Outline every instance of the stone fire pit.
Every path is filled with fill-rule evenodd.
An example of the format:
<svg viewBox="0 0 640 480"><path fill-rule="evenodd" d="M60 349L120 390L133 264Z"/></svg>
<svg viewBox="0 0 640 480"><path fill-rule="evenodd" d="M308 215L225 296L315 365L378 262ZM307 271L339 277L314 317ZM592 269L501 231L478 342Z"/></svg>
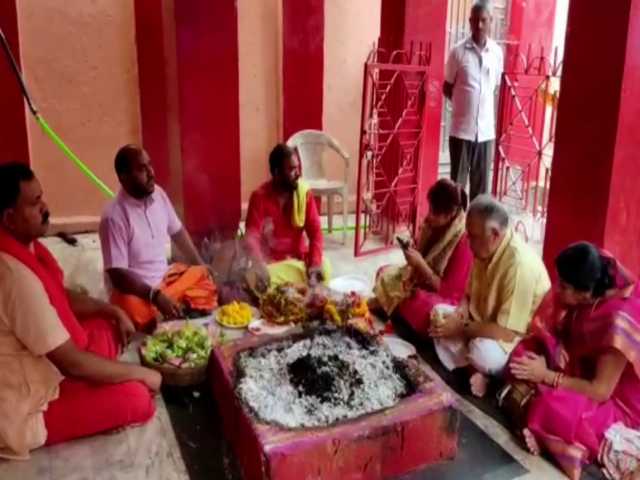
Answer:
<svg viewBox="0 0 640 480"><path fill-rule="evenodd" d="M245 479L301 480L310 479L376 479L399 475L456 456L458 413L452 409L453 399L446 390L411 366L394 359L386 349L371 343L369 338L352 332L322 330L313 333L298 331L285 337L247 337L215 349L212 359L210 380L220 408L225 433L237 457Z"/></svg>

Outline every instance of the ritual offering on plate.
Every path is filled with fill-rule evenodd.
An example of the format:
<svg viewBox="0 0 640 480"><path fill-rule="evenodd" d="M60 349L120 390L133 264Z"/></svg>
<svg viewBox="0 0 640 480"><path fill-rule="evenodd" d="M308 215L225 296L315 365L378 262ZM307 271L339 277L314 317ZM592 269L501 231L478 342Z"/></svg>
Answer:
<svg viewBox="0 0 640 480"><path fill-rule="evenodd" d="M324 308L324 318L326 322L332 323L339 327L349 324L364 332L369 332L373 331L373 327L366 299L354 292L343 295L333 295L329 297Z"/></svg>
<svg viewBox="0 0 640 480"><path fill-rule="evenodd" d="M306 306L307 302L308 288L303 285L297 285L286 283L269 290L261 299L260 310L264 319L269 322L280 325L294 323L303 323L307 318L307 311Z"/></svg>
<svg viewBox="0 0 640 480"><path fill-rule="evenodd" d="M351 325L365 332L374 331L366 300L364 297L354 292L343 294L320 287L312 290L303 285L295 285L287 283L273 288L264 295L261 302L261 313L265 321L276 325L318 323L330 324L340 327Z"/></svg>
<svg viewBox="0 0 640 480"><path fill-rule="evenodd" d="M215 315L216 321L223 326L230 328L243 328L247 327L253 318L253 311L251 306L247 303L234 301L217 309L214 315Z"/></svg>
<svg viewBox="0 0 640 480"><path fill-rule="evenodd" d="M192 385L202 382L206 377L206 370L212 347L211 337L205 327L194 325L187 321L176 321L161 324L154 334L146 339L140 347L140 355L143 365L158 370L163 376L164 383L171 385Z"/></svg>

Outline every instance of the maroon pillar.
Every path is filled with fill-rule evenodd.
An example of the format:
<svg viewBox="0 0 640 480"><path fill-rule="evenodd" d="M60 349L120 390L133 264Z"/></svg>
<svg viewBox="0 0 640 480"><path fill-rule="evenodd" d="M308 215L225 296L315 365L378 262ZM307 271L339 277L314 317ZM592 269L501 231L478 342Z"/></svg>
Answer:
<svg viewBox="0 0 640 480"><path fill-rule="evenodd" d="M0 130L1 134L0 147L0 164L12 161L18 161L30 164L30 155L27 128L27 113L20 87L3 52L0 52L0 93ZM0 4L0 26L6 38L19 66L21 59L16 0L2 0Z"/></svg>
<svg viewBox="0 0 640 480"><path fill-rule="evenodd" d="M283 130L284 140L298 131L304 129L322 129L323 123L324 61L324 0L283 0L283 32L282 36L283 46Z"/></svg>
<svg viewBox="0 0 640 480"><path fill-rule="evenodd" d="M637 179L640 144L640 57L640 0L623 0L607 3L606 15L588 2L573 1L570 5L556 137L544 254L548 267L562 248L572 242L583 240L594 242L610 251L636 273L640 273L640 190ZM606 38L607 42L593 42L593 32L598 32L598 38Z"/></svg>
<svg viewBox="0 0 640 480"><path fill-rule="evenodd" d="M406 2L406 0L382 0L381 7L381 23L380 30L379 47L389 51L399 50L403 48L404 40Z"/></svg>
<svg viewBox="0 0 640 480"><path fill-rule="evenodd" d="M206 235L215 229L235 233L240 219L241 207L239 116L238 25L236 0L191 0L175 2L177 62L183 179L183 192L185 219L193 234L197 236Z"/></svg>
<svg viewBox="0 0 640 480"><path fill-rule="evenodd" d="M167 191L178 211L182 212L182 190L180 129L178 120L177 99L178 91L176 67L175 26L173 3L161 0L138 0L134 2L135 10L136 32L142 138L144 147L150 156L156 175L157 180Z"/></svg>
<svg viewBox="0 0 640 480"><path fill-rule="evenodd" d="M152 158L160 182L167 186L178 207L182 207L184 222L191 233L198 239L214 231L235 235L241 215L239 120L238 34L236 2L232 0L191 0L187 1L141 0L135 2L143 141Z"/></svg>

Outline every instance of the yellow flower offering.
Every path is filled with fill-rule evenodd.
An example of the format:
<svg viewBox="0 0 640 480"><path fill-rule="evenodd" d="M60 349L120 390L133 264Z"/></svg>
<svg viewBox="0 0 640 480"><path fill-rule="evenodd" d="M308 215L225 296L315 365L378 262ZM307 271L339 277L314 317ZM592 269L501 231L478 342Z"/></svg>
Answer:
<svg viewBox="0 0 640 480"><path fill-rule="evenodd" d="M235 301L223 306L217 311L217 320L221 325L232 328L244 328L252 321L252 312L251 308L247 303Z"/></svg>

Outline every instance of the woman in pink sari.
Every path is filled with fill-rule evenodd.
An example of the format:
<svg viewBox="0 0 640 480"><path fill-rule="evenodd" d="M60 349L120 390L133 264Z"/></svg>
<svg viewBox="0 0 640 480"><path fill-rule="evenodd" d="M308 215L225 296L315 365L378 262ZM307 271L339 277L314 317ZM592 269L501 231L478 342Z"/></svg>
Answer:
<svg viewBox="0 0 640 480"><path fill-rule="evenodd" d="M458 305L463 296L473 260L465 229L466 213L468 202L467 195L463 188L448 179L440 179L428 190L429 213L425 219L415 247L409 246L403 249L407 265L382 267L378 273L374 290L375 297L374 306L381 307L389 317L392 313L400 316L421 336L428 337L431 309L438 304Z"/></svg>
<svg viewBox="0 0 640 480"><path fill-rule="evenodd" d="M567 247L555 261L560 282L554 296L548 297L541 307L534 334L523 340L512 354L510 370L514 377L537 385L537 392L531 401L527 415L527 426L523 432L529 450L536 455L542 450L551 454L570 479L579 479L583 464L596 460L606 432L616 422L633 429L640 427L640 289L630 274L610 256L588 243L583 242Z"/></svg>

